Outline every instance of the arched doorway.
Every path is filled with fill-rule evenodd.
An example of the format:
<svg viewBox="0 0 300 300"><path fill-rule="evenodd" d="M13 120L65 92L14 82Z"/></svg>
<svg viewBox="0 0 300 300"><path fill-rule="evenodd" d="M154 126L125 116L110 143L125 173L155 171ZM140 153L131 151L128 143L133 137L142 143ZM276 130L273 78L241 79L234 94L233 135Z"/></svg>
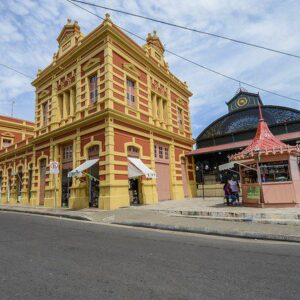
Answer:
<svg viewBox="0 0 300 300"><path fill-rule="evenodd" d="M99 185L100 173L99 162L96 163L90 167L89 172L88 180L89 194L89 207L99 208L99 199L100 183ZM97 159L99 159L99 146L97 145L93 145L95 146L91 146L88 150L88 160Z"/></svg>
<svg viewBox="0 0 300 300"><path fill-rule="evenodd" d="M134 177L136 178L130 178L128 179L129 189L129 193L130 205L136 205L141 204L140 193L140 185L141 185L139 177ZM128 146L127 149L127 156L130 157L135 158L139 158L139 149L136 147L132 146Z"/></svg>
<svg viewBox="0 0 300 300"><path fill-rule="evenodd" d="M19 203L21 202L22 190L22 182L23 176L22 167L20 166L17 171L17 198L17 202Z"/></svg>
<svg viewBox="0 0 300 300"><path fill-rule="evenodd" d="M33 164L31 163L28 167L28 204L30 204L31 199L32 195L32 191L33 175Z"/></svg>
<svg viewBox="0 0 300 300"><path fill-rule="evenodd" d="M45 195L46 176L46 159L44 158L40 160L40 164L39 168L40 174L40 184L39 201L39 205L43 206L44 205Z"/></svg>
<svg viewBox="0 0 300 300"><path fill-rule="evenodd" d="M10 200L11 193L12 183L12 171L10 168L7 172L7 201L9 204Z"/></svg>

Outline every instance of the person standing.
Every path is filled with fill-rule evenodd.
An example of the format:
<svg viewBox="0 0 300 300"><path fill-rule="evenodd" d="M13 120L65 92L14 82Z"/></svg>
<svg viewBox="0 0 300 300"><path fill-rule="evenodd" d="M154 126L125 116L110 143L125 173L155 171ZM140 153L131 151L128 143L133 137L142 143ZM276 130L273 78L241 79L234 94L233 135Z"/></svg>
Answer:
<svg viewBox="0 0 300 300"><path fill-rule="evenodd" d="M224 185L223 189L224 191L224 198L225 196L227 206L231 205L231 195L232 193L229 181L227 181Z"/></svg>
<svg viewBox="0 0 300 300"><path fill-rule="evenodd" d="M239 196L240 188L239 183L235 177L232 177L228 182L230 185L232 195L235 199L237 202L238 204L239 202Z"/></svg>

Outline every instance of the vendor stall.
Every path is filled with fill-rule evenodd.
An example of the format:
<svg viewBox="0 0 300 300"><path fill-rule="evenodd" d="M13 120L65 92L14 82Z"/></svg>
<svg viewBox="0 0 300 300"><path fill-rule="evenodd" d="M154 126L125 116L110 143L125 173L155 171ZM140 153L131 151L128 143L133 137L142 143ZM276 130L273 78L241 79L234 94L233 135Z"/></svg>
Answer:
<svg viewBox="0 0 300 300"><path fill-rule="evenodd" d="M230 162L240 164L240 177L242 189L242 201L244 205L261 207L270 206L278 206L282 207L289 206L300 206L300 171L297 158L300 156L300 146L290 146L282 142L272 134L263 118L260 106L259 107L260 119L258 125L256 135L251 144L241 152L231 156ZM243 164L238 163L243 160Z"/></svg>

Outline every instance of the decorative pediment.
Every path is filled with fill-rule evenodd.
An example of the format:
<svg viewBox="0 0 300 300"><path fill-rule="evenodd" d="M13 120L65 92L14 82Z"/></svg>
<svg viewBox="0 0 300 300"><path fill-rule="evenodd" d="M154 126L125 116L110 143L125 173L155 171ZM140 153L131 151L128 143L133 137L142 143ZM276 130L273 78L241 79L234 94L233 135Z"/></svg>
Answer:
<svg viewBox="0 0 300 300"><path fill-rule="evenodd" d="M73 35L73 33L71 32L68 33L67 31L62 38L60 43L63 44L65 44L69 39L70 41L70 39Z"/></svg>
<svg viewBox="0 0 300 300"><path fill-rule="evenodd" d="M50 93L50 91L48 90L45 90L41 91L41 92L39 96L42 98L49 95Z"/></svg>
<svg viewBox="0 0 300 300"><path fill-rule="evenodd" d="M160 39L157 35L156 31L154 31L152 36L151 33L148 33L147 42L148 45L153 46L154 46L159 53L159 54L163 55L163 54L165 50L163 45Z"/></svg>
<svg viewBox="0 0 300 300"><path fill-rule="evenodd" d="M64 54L70 49L77 45L79 41L83 36L80 30L80 26L79 26L77 21L74 21L74 23L71 22L71 19L67 19L67 24L65 24L59 35L57 39L59 45L59 49L57 54L56 54L54 58L54 63L57 58L62 56Z"/></svg>
<svg viewBox="0 0 300 300"><path fill-rule="evenodd" d="M71 22L72 22L71 19L68 19L67 22L67 24L65 24L58 37L57 40L60 45L72 37L75 33L79 33L80 32L80 28L77 21L74 21L73 25Z"/></svg>
<svg viewBox="0 0 300 300"><path fill-rule="evenodd" d="M183 104L184 104L182 99L180 98L177 99L177 104L181 106L183 106Z"/></svg>
<svg viewBox="0 0 300 300"><path fill-rule="evenodd" d="M101 59L99 58L92 58L88 60L88 61L82 68L83 71L86 71L101 63Z"/></svg>
<svg viewBox="0 0 300 300"><path fill-rule="evenodd" d="M125 63L123 64L124 70L125 70L132 75L137 77L139 78L141 74L139 70L131 63Z"/></svg>
<svg viewBox="0 0 300 300"><path fill-rule="evenodd" d="M1 136L7 137L11 137L14 138L14 135L12 133L8 132L3 132L5 133L1 133Z"/></svg>

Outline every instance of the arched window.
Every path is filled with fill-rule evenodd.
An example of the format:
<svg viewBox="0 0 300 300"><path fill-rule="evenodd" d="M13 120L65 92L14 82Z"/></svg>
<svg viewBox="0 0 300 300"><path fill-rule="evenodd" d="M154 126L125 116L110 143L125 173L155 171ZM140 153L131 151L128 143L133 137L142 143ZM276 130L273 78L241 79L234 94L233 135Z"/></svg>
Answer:
<svg viewBox="0 0 300 300"><path fill-rule="evenodd" d="M21 199L18 197L21 197L22 186L22 182L23 176L22 167L20 166L17 171L17 191L18 201Z"/></svg>
<svg viewBox="0 0 300 300"><path fill-rule="evenodd" d="M133 157L138 158L139 156L139 149L136 147L132 146L128 146L127 151L128 158L129 157Z"/></svg>
<svg viewBox="0 0 300 300"><path fill-rule="evenodd" d="M88 150L88 159L95 159L99 158L99 145L93 145L95 146L91 146Z"/></svg>
<svg viewBox="0 0 300 300"><path fill-rule="evenodd" d="M28 199L30 202L30 200L32 196L32 189L33 173L33 164L31 164L33 163L29 164L28 169Z"/></svg>

